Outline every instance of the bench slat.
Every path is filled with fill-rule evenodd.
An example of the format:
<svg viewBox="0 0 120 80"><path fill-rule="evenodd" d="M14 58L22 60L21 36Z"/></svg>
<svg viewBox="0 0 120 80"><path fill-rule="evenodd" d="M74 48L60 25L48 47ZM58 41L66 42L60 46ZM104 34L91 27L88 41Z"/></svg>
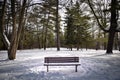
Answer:
<svg viewBox="0 0 120 80"><path fill-rule="evenodd" d="M51 64L53 63L48 64L50 63L45 63L44 66L73 66L77 65L77 66L82 64L77 63L75 63L71 64L73 63L67 64L69 63L65 64L67 63L64 64L64 63L53 64L55 63Z"/></svg>
<svg viewBox="0 0 120 80"><path fill-rule="evenodd" d="M71 63L78 62L79 62L79 57L45 57L45 61L43 62L48 63L70 63L73 62Z"/></svg>

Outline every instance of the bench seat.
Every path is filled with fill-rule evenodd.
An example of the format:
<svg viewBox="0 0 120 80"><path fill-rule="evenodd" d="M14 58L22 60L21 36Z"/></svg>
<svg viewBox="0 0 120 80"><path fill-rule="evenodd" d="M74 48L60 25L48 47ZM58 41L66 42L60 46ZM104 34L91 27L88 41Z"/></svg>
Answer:
<svg viewBox="0 0 120 80"><path fill-rule="evenodd" d="M44 63L44 66L69 66L80 65L80 63Z"/></svg>

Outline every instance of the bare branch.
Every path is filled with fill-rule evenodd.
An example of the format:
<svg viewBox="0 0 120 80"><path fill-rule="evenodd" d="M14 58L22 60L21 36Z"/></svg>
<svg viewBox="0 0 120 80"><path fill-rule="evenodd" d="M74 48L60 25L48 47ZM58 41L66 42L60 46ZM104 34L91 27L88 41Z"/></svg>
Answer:
<svg viewBox="0 0 120 80"><path fill-rule="evenodd" d="M90 0L88 0L88 2L89 6L93 13L95 17L100 28L105 32L109 32L109 30L107 30L101 25L97 16L90 2Z"/></svg>
<svg viewBox="0 0 120 80"><path fill-rule="evenodd" d="M5 16L5 12L7 0L4 0L2 7L2 14L1 12L2 16L1 14L0 25L0 30L2 31L0 31L2 35L2 38L4 42L6 47L9 49L10 43L4 32L4 28Z"/></svg>

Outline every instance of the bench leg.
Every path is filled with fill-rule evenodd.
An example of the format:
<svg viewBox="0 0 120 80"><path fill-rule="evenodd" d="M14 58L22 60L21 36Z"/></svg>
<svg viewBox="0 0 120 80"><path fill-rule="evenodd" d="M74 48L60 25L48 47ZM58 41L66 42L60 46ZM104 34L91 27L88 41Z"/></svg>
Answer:
<svg viewBox="0 0 120 80"><path fill-rule="evenodd" d="M47 72L49 71L48 67L49 68L47 65Z"/></svg>
<svg viewBox="0 0 120 80"><path fill-rule="evenodd" d="M79 65L76 65L75 68L75 72L77 72L77 66Z"/></svg>

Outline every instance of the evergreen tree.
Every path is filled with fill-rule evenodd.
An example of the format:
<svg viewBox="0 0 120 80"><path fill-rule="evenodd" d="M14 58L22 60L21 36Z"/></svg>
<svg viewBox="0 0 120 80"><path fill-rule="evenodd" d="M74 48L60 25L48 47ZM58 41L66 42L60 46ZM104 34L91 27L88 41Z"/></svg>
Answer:
<svg viewBox="0 0 120 80"><path fill-rule="evenodd" d="M68 45L71 49L72 51L72 47L74 44L74 38L75 40L74 35L74 29L75 31L73 23L73 17L71 13L69 14L67 14L68 16L66 18L66 22L67 26L66 27L65 40L66 45ZM69 9L68 10L67 8L68 12L69 13Z"/></svg>
<svg viewBox="0 0 120 80"><path fill-rule="evenodd" d="M73 44L75 46L77 46L77 50L79 50L80 44L82 47L82 43L84 45L87 45L83 43L87 43L88 39L90 39L90 35L88 29L89 31L89 27L90 28L88 23L89 17L83 14L82 10L81 12L80 3L78 2L77 1L75 5L71 7L66 9L67 10L66 15L67 13L66 22L67 22L66 25L67 23L66 30L66 43L70 45L72 49Z"/></svg>

